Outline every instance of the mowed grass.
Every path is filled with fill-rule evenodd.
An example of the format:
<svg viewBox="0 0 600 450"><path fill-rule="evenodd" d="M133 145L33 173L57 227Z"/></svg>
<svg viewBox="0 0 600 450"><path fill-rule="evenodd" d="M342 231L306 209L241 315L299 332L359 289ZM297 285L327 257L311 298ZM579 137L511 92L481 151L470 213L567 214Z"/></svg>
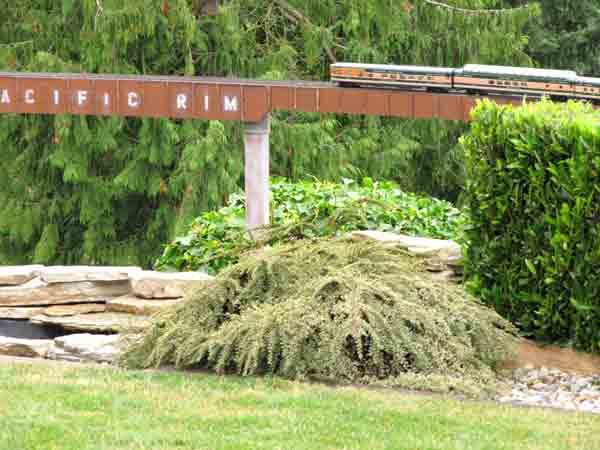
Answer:
<svg viewBox="0 0 600 450"><path fill-rule="evenodd" d="M220 449L485 449L600 449L600 416L595 416L536 409L526 409L408 394L396 391L333 387L265 378L222 377L196 373L121 371L110 368L18 362L0 365L0 450L17 450Z"/></svg>

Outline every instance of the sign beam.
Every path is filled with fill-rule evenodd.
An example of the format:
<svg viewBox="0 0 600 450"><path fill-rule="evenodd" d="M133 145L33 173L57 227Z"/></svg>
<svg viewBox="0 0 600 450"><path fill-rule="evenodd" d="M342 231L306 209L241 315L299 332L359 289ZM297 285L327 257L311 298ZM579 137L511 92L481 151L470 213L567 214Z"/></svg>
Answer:
<svg viewBox="0 0 600 450"><path fill-rule="evenodd" d="M364 115L411 118L436 118L464 121L470 120L470 111L479 96L456 93L440 93L386 89L343 88L333 83L296 81L274 81L226 78L32 73L0 72L0 113L35 114L62 114L187 119L232 120L245 122L244 140L245 146L245 187L247 195L247 226L249 231L269 224L269 112L277 110ZM490 96L498 103L522 104L523 99L517 96Z"/></svg>

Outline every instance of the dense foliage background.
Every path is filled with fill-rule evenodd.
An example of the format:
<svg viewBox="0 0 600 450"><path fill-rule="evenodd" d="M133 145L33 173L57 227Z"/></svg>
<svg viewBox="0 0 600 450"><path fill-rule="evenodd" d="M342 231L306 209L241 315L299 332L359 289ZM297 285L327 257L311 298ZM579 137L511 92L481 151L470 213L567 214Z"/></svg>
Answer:
<svg viewBox="0 0 600 450"><path fill-rule="evenodd" d="M474 13L448 8L423 0L230 0L216 17L204 15L201 0L16 0L4 3L0 20L0 70L196 75L223 75L273 78L327 79L328 65L334 60L459 66L468 62L503 64L531 64L526 34L535 29L539 8L535 5L498 13L484 10L511 6L501 0L452 0L452 6L478 10ZM242 183L241 125L215 122L83 117L3 116L0 121L0 204L0 263L59 263L134 264L151 265L165 243L203 211L222 205ZM397 181L403 189L423 192L454 200L459 194L463 183L462 154L456 142L467 126L459 123L283 113L274 116L272 142L272 172L296 180L310 175L329 180L366 176Z"/></svg>
<svg viewBox="0 0 600 450"><path fill-rule="evenodd" d="M476 293L526 333L546 340L566 342L589 351L600 351L600 134L600 114L582 103L556 104L545 102L520 108L503 107L487 100L475 109L471 133L464 138L468 174L467 195L472 224L466 233L469 243L465 271Z"/></svg>
<svg viewBox="0 0 600 450"><path fill-rule="evenodd" d="M580 74L596 76L600 73L600 48L597 44L600 40L600 2L596 0L537 0L542 8L543 13L539 20L530 24L526 32L530 37L526 51L537 63L546 68L569 69L575 70ZM512 1L512 5L521 5L528 2L522 0Z"/></svg>

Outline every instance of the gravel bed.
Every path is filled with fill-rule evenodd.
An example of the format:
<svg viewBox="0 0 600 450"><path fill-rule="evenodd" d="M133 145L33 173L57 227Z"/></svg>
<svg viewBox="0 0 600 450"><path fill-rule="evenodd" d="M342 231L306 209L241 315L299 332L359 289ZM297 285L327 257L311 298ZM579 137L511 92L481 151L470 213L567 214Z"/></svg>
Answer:
<svg viewBox="0 0 600 450"><path fill-rule="evenodd" d="M497 402L524 406L532 406L549 407L567 410L600 414L600 374L586 376L567 373L556 369L541 367L543 368L521 368L514 371L511 391L503 393L496 398Z"/></svg>

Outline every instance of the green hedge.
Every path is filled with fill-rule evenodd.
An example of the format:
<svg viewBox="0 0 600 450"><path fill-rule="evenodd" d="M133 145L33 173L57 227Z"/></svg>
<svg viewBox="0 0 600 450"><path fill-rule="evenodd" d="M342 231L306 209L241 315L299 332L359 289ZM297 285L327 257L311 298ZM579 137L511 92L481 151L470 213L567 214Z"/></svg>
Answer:
<svg viewBox="0 0 600 450"><path fill-rule="evenodd" d="M471 287L500 313L515 323L525 333L544 340L561 341L589 351L600 351L600 115L589 106L579 103L555 104L545 101L516 108L484 101L474 109L471 133L463 138L467 161L467 201L470 211L472 225L465 231L469 246L465 270Z"/></svg>

